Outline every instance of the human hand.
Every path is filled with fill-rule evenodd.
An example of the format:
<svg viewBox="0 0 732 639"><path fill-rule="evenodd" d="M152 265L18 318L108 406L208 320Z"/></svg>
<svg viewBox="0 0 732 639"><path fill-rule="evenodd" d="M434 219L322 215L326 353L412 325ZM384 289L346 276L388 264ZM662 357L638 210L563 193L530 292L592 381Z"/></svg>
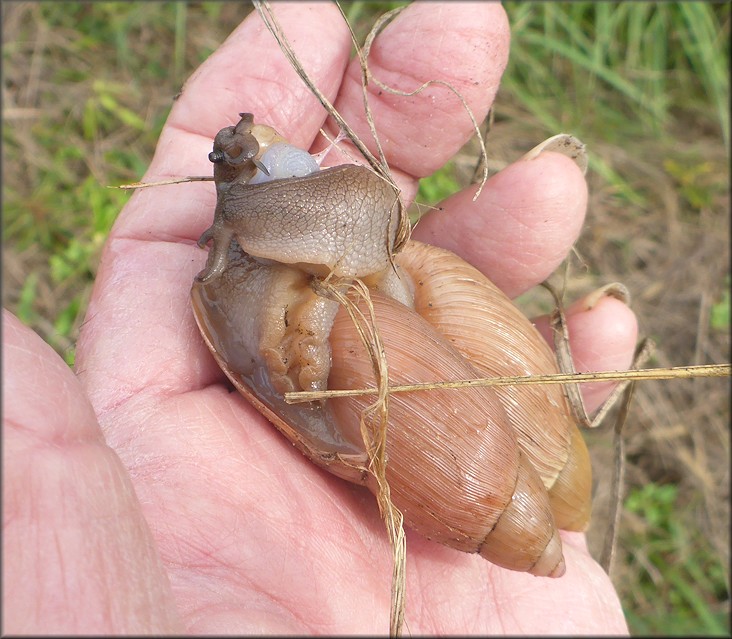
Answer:
<svg viewBox="0 0 732 639"><path fill-rule="evenodd" d="M5 632L167 633L384 633L388 625L391 554L372 494L337 479L309 463L239 395L231 392L200 338L190 311L189 286L206 259L195 242L211 220L216 199L211 185L201 183L136 191L120 216L106 246L77 351L77 379L40 339L5 312L4 349L4 430ZM623 633L627 629L611 582L587 553L583 534L562 533L567 571L561 579L539 578L506 570L408 533L407 628L410 633ZM546 153L533 160L517 162L491 179L477 202L471 202L474 187L447 200L441 213L426 216L413 237L449 248L480 268L513 297L544 279L565 256L582 227L587 189L579 169L564 156ZM294 74L256 15L252 15L191 78L173 109L145 181L210 172L207 156L214 134L244 110L281 131L296 145L311 146L323 121L322 110ZM488 111L508 55L508 26L499 4L414 4L376 41L370 62L376 78L407 90L430 78L448 79L462 91L479 120ZM471 132L460 103L437 88L418 98L373 97L372 107L390 165L407 198L416 191L416 179L443 165ZM335 6L277 3L275 11L309 73L351 123L362 122L359 71L346 65L351 42ZM628 366L635 341L635 319L620 301L605 297L588 312L579 303L569 310L574 353L580 369L616 369ZM594 393L589 408L602 400Z"/></svg>

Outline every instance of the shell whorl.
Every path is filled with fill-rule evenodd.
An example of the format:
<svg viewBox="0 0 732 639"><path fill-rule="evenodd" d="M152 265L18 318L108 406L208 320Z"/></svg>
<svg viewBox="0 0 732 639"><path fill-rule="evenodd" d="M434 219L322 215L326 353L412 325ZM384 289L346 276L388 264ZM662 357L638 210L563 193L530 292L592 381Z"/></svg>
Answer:
<svg viewBox="0 0 732 639"><path fill-rule="evenodd" d="M306 151L284 142L279 142L272 145L260 158L260 162L269 172L269 176L259 170L249 183L254 184L265 182L272 180L296 177L303 177L319 171L319 166L315 158Z"/></svg>

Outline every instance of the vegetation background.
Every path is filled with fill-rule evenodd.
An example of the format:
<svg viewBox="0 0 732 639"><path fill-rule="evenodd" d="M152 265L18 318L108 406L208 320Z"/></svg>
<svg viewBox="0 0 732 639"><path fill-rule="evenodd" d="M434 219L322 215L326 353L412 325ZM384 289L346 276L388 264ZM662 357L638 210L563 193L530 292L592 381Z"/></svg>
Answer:
<svg viewBox="0 0 732 639"><path fill-rule="evenodd" d="M730 361L729 69L730 3L506 2L513 35L511 58L494 110L494 120L487 137L491 171L498 170L550 135L571 131L586 143L591 157L589 214L568 286L569 300L613 280L630 288L643 333L659 345L651 365L668 366ZM213 2L3 2L3 304L31 326L72 365L75 341L83 318L102 243L129 194L106 186L139 180L150 160L161 128L183 82L252 9L248 4ZM628 465L618 553L612 575L634 634L729 634L730 448L728 379L699 379L691 381L640 382L625 434ZM613 429L607 426L587 435L594 456L596 501L590 544L597 554L605 528ZM470 145L446 168L423 182L421 200L433 203L468 182L475 164L474 146ZM375 16L400 3L354 2L344 6L358 33L364 36ZM549 297L538 290L518 301L529 312L548 310Z"/></svg>

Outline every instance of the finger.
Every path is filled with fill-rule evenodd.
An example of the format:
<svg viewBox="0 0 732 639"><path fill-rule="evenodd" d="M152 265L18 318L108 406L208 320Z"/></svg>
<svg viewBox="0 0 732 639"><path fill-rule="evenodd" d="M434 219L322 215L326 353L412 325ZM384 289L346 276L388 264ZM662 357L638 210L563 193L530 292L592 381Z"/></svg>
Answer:
<svg viewBox="0 0 732 639"><path fill-rule="evenodd" d="M3 593L5 632L29 634L63 633L124 634L180 632L171 591L129 479L118 458L106 446L91 407L73 373L51 348L7 311L3 311L4 448L3 499L4 567L3 577L14 586Z"/></svg>
<svg viewBox="0 0 732 639"><path fill-rule="evenodd" d="M509 28L504 9L498 3L447 3L415 2L407 7L375 40L368 62L373 77L392 88L410 93L431 79L449 82L462 94L478 122L484 119L493 101L508 58ZM443 86L430 86L417 95L408 97L393 95L371 82L368 87L369 103L385 155L400 186L413 192L414 179L431 174L455 154L474 132L471 122L459 98ZM375 149L364 115L360 67L355 59L348 68L335 106L373 153Z"/></svg>
<svg viewBox="0 0 732 639"><path fill-rule="evenodd" d="M579 300L565 310L573 362L577 372L585 372L626 370L631 365L638 337L637 319L634 313L623 301L610 295L602 295L599 300L592 293ZM587 383L579 385L588 414L592 412L603 403L616 385L615 383ZM553 335L547 315L534 319L535 324L549 344L553 344Z"/></svg>
<svg viewBox="0 0 732 639"><path fill-rule="evenodd" d="M415 239L443 247L459 255L480 270L512 299L547 278L566 257L581 230L587 205L587 186L581 170L566 156L551 152L542 152L534 159L517 161L489 179L477 201L472 201L477 187L471 187L447 199L438 210L426 214L415 227L412 235Z"/></svg>

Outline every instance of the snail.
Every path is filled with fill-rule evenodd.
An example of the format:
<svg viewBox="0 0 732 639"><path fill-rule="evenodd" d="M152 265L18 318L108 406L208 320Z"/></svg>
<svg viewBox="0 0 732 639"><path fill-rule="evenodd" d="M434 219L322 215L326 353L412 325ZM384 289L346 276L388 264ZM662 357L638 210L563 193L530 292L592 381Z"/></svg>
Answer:
<svg viewBox="0 0 732 639"><path fill-rule="evenodd" d="M320 293L319 281L333 273L346 281L357 276L368 285L392 385L495 375L527 375L557 372L553 353L530 322L484 275L447 250L401 239L398 229L405 219L395 188L365 167L350 164L319 170L271 128L253 124L252 114L241 114L241 122L218 133L211 156L217 188L217 203L213 224L202 235L198 245L214 240L205 269L194 279L191 294L195 318L207 346L231 382L309 459L338 476L378 491L359 430L359 416L372 399L361 395L293 405L284 402L283 393L294 390L374 387L372 364L351 320L336 301ZM591 476L587 451L560 389L531 387L475 388L462 392L434 390L429 397L417 392L393 394L389 400L386 476L394 505L402 512L406 525L429 538L462 551L477 553L497 565L542 576L560 577L565 569L558 529L583 530L589 522ZM296 164L305 159L302 175L291 177L286 155L291 152Z"/></svg>
<svg viewBox="0 0 732 639"><path fill-rule="evenodd" d="M252 255L294 265L312 274L324 276L330 273L339 276L362 277L381 272L387 276L392 254L399 248L398 233L405 219L397 194L390 184L364 166L342 165L300 177L274 179L263 184L248 184L260 168L266 169L260 159L265 150L281 138L272 128L253 125L252 114L241 114L241 121L234 127L227 127L217 134L213 152L208 156L214 164L214 178L217 184L217 203L213 224L200 238L199 247L213 239L212 260L199 279L204 282L221 273L225 267L228 248L232 239L236 239L242 248ZM316 203L329 199L330 206L327 210ZM264 140L260 146L257 134ZM287 201L286 212L281 205Z"/></svg>

